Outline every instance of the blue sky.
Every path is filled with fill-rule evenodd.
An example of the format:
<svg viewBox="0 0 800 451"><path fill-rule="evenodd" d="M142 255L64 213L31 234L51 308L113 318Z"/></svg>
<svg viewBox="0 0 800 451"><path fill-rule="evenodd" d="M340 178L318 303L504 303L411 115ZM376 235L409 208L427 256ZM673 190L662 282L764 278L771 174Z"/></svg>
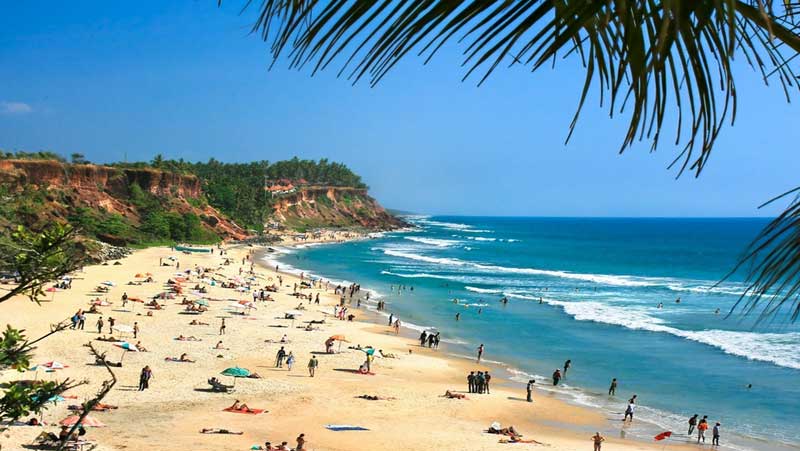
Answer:
<svg viewBox="0 0 800 451"><path fill-rule="evenodd" d="M460 48L454 43L427 67L417 58L409 58L374 88L336 78L334 69L311 78L309 71L290 71L282 61L270 72L268 46L248 32L254 12L238 15L242 2L228 2L220 9L214 1L176 2L4 2L0 24L0 150L51 150L64 154L82 152L92 161L148 160L158 153L175 159L240 161L327 157L348 164L365 178L375 196L386 206L425 213L491 215L576 216L747 216L775 214L779 207L756 211L761 202L798 184L800 128L797 106L787 104L779 86L766 88L755 73L743 65L737 72L740 107L735 126L726 128L703 175L698 179L687 173L679 179L667 167L678 151L667 138L654 154L645 143L618 155L625 119L612 119L593 102L586 106L578 130L567 147L563 144L583 80L575 59L532 75L527 69L501 69L480 88L476 79L461 83Z"/></svg>

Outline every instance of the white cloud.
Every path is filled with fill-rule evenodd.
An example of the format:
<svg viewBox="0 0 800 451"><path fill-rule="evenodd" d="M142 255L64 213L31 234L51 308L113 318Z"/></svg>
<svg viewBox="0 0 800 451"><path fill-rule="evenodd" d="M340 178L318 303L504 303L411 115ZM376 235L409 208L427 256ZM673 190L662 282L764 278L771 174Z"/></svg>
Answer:
<svg viewBox="0 0 800 451"><path fill-rule="evenodd" d="M7 114L27 114L33 112L33 108L28 104L23 102L7 101L0 101L0 113Z"/></svg>

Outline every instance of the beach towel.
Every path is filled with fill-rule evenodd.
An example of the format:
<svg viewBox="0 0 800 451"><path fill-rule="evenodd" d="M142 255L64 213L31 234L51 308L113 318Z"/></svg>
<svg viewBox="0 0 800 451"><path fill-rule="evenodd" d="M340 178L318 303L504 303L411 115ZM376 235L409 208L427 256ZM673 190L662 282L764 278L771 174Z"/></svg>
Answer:
<svg viewBox="0 0 800 451"><path fill-rule="evenodd" d="M369 429L360 426L348 425L339 425L329 424L324 427L330 430L338 432L339 431L368 431Z"/></svg>
<svg viewBox="0 0 800 451"><path fill-rule="evenodd" d="M254 415L260 414L265 412L265 410L263 409L250 409L249 411L245 410L240 410L232 409L229 407L221 410L232 413L234 413L249 414Z"/></svg>

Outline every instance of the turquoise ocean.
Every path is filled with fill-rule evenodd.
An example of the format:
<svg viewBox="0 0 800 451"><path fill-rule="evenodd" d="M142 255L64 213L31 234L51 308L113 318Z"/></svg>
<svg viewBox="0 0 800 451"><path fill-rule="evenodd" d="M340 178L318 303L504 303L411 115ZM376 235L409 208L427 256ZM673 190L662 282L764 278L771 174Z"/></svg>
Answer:
<svg viewBox="0 0 800 451"><path fill-rule="evenodd" d="M677 432L677 441L685 441L686 419L696 413L722 423L724 449L780 450L800 448L800 324L789 322L785 315L758 322L757 315L728 314L743 290L744 274L736 274L719 284L767 220L759 219L504 218L408 216L412 229L375 235L371 240L286 249L268 257L285 267L337 282L356 282L372 292L369 306L379 299L387 301L386 314L392 313L415 330L439 329L450 353L471 357L480 342L486 345L485 357L501 366L512 380L521 384L534 377L540 390L554 391L568 401L601 409L609 419L606 432L646 438L665 429ZM624 429L619 419L631 394L638 394L637 422ZM556 389L549 385L549 376L569 358L573 362L564 384ZM617 397L606 396L610 379L619 379Z"/></svg>

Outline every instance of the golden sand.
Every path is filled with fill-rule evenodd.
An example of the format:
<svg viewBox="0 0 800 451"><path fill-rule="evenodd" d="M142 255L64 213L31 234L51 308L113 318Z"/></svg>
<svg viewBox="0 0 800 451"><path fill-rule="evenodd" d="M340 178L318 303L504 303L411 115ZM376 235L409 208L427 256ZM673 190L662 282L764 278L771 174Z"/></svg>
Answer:
<svg viewBox="0 0 800 451"><path fill-rule="evenodd" d="M87 314L85 330L66 330L43 341L36 351L36 363L57 360L70 367L53 373L29 372L23 377L88 379L91 383L66 393L78 397L52 407L43 415L49 431L58 432L57 422L68 415L67 406L91 396L107 376L104 367L96 366L84 344L92 340L113 361L123 358L123 367L114 369L119 382L103 402L119 406L117 410L92 414L108 427L91 429L86 437L97 442L100 450L247 450L254 445L286 441L294 448L296 436L304 432L309 450L497 450L544 447L536 444L501 444L499 436L484 432L492 422L513 426L527 438L546 443L551 450L592 450L591 434L608 426L605 415L556 400L548 392L534 391L534 403L524 402L524 387L494 377L491 395L470 395L468 400L444 399L445 389L464 392L468 371L492 368L447 356L444 350L421 349L416 340L366 320L368 315L353 308L357 321L338 321L331 316L337 299L331 290L305 289L304 293L322 293L320 306L290 296L299 278L283 273L283 285L272 302L258 302L258 309L245 316L231 313L230 302L210 300L210 310L202 315L182 315L181 296L166 302L167 306L147 317L143 304L130 304L123 310L120 298L123 293L147 300L164 289L164 283L177 272L175 267L159 266L159 259L178 258L181 270L202 266L216 271L217 279L250 270L250 263L241 264L253 247L228 248L228 255L184 254L162 247L137 251L119 265L91 266L76 275L71 290L56 292L40 306L22 297L0 304L0 327L8 323L34 337L47 331L50 324L69 317L79 309L88 310L90 299L107 298L114 305L100 308L107 334L109 315L126 326L138 321L140 337L121 336L133 343L140 341L150 352L128 353L110 343L95 341L97 315ZM218 373L235 365L259 373L263 379L236 379L234 394L208 392L207 378L215 376L228 385L233 380ZM12 427L0 436L2 450L20 449L42 431L42 427ZM369 345L399 357L376 359L371 366L376 375L362 375L352 372L362 364L365 353L347 348L356 344ZM659 445L608 437L603 450L662 449ZM251 300L251 294L207 285L209 299ZM229 413L222 410L237 399L269 412L258 415ZM297 357L293 371L275 368L275 355L281 345ZM340 353L324 355L324 341L333 334L345 335L350 342L343 344ZM137 391L139 372L147 364L154 370L148 391ZM256 266L259 286L277 281L274 270ZM336 432L325 429L325 424L361 425L370 431ZM307 310L293 325L283 314L303 301ZM155 282L134 286L125 285L138 273L152 272ZM212 427L244 432L240 435L207 435L198 431ZM321 362L315 378L309 378L306 366L313 352ZM117 283L107 294L95 294L93 289L105 280ZM197 363L168 362L164 359L185 353ZM316 331L304 331L305 321L326 319ZM21 377L13 371L0 372L0 382ZM365 394L395 399L373 401L356 398ZM175 341L178 335L195 336L203 341ZM223 316L228 327L223 337L218 330ZM282 345L264 340L279 341L285 333L291 342ZM193 320L210 323L209 327L188 325ZM226 350L211 349L221 339ZM234 264L221 266L224 257L230 258ZM186 286L198 284L196 276Z"/></svg>

